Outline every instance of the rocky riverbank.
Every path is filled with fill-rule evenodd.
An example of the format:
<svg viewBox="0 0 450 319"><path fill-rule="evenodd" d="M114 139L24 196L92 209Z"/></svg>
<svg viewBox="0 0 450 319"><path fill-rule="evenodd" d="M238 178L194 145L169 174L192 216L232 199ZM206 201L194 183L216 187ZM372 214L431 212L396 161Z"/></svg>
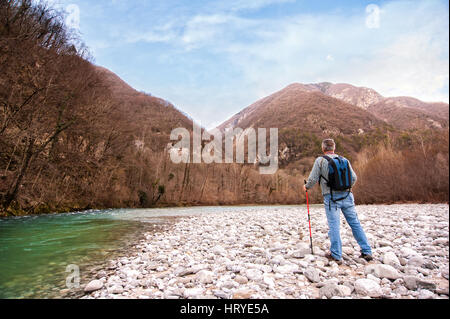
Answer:
<svg viewBox="0 0 450 319"><path fill-rule="evenodd" d="M311 207L312 224L315 254L310 254L306 208L298 206L274 207L257 207L223 212L182 218L166 231L146 234L145 239L135 245L135 250L128 255L112 261L108 268L98 272L85 287L86 294L83 298L249 298L391 298L448 299L449 287L449 206L445 204L437 205L391 205L357 206L357 212L373 249L374 260L369 263L359 257L359 247L353 237L350 229L342 217L341 229L344 257L342 266L327 260L324 256L329 248L327 220L322 206Z"/></svg>

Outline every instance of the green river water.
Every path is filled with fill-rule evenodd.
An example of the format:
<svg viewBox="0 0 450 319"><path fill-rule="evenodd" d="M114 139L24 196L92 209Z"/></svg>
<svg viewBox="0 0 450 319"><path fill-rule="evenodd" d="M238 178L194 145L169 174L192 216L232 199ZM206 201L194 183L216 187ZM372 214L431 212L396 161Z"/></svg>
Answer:
<svg viewBox="0 0 450 319"><path fill-rule="evenodd" d="M105 265L107 261L119 255L141 239L145 231L153 231L163 224L170 223L170 217L176 213L170 210L106 210L102 211L91 211L75 213L0 219L0 298L62 298L68 296L62 294L66 289L66 279L72 272L66 272L67 265L77 265L80 271L81 282L79 291L75 291L75 296L92 276L91 272Z"/></svg>

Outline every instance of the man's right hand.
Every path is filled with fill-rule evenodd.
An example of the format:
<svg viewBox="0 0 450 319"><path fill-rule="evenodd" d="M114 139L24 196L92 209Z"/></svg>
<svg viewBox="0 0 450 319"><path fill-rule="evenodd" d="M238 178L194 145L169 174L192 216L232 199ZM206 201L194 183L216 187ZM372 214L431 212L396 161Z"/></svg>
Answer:
<svg viewBox="0 0 450 319"><path fill-rule="evenodd" d="M304 185L303 188L306 193L308 190L306 187L306 185Z"/></svg>

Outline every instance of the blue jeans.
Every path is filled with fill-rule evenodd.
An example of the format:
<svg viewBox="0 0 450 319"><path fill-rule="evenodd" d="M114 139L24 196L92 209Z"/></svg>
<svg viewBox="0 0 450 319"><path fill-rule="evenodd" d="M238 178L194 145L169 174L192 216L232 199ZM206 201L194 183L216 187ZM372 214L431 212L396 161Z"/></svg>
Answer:
<svg viewBox="0 0 450 319"><path fill-rule="evenodd" d="M329 229L328 235L331 243L331 254L335 259L340 260L342 257L342 244L340 234L340 211L341 209L349 226L351 227L353 235L355 239L361 248L361 251L365 254L372 254L371 249L364 231L361 225L356 212L353 193L352 193L345 199L340 201L334 202L331 199L331 195L329 194L324 195L324 202L326 213ZM333 198L338 199L347 195L347 192L333 192Z"/></svg>

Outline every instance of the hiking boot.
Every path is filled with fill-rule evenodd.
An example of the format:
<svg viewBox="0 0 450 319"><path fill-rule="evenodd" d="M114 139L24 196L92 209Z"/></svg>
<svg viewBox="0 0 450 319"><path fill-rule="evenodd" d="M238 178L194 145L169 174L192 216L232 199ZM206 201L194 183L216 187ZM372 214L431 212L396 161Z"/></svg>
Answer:
<svg viewBox="0 0 450 319"><path fill-rule="evenodd" d="M335 262L339 265L342 265L342 260L339 260L333 257L332 254L328 252L328 254L327 252L325 256L329 261L333 261Z"/></svg>
<svg viewBox="0 0 450 319"><path fill-rule="evenodd" d="M368 262L372 261L373 259L372 255L368 254L365 254L361 252L361 254L360 258L362 258Z"/></svg>

